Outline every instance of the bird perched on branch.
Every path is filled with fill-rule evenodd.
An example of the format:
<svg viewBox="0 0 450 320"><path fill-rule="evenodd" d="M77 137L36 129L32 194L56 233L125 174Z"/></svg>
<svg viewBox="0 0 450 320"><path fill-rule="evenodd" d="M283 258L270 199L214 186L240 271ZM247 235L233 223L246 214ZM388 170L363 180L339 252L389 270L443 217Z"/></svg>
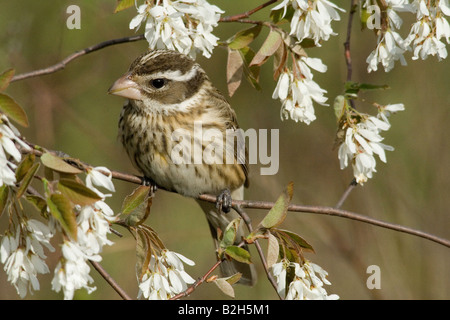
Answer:
<svg viewBox="0 0 450 320"><path fill-rule="evenodd" d="M134 166L152 183L185 196L196 198L201 194L212 194L218 196L217 205L198 201L206 215L216 246L218 232L223 232L227 226L238 214L232 210L228 213L223 213L230 210L231 199L243 199L243 187L248 185L248 168L246 153L242 151L242 140L234 111L224 97L213 85L200 65L186 55L171 50L153 50L139 56L131 65L128 71L113 84L108 93L127 98L120 116L119 125L119 138ZM238 272L243 273L239 283L251 285L255 282L254 266L234 261L223 261L220 267L224 276L230 276ZM240 243L244 234L240 226L235 242ZM226 139L231 135L232 139Z"/></svg>

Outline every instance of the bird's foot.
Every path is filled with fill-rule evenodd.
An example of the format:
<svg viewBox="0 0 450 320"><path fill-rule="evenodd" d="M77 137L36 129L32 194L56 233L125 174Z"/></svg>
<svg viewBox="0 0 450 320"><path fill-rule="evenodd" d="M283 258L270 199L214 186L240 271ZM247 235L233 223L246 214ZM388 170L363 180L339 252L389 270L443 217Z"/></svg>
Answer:
<svg viewBox="0 0 450 320"><path fill-rule="evenodd" d="M217 196L216 203L216 208L220 211L224 211L222 212L226 213L230 212L232 206L232 202L231 193L229 189L225 189Z"/></svg>
<svg viewBox="0 0 450 320"><path fill-rule="evenodd" d="M142 179L142 185L150 187L150 192L148 192L152 195L156 192L158 188L156 183L153 180L153 179L143 176Z"/></svg>

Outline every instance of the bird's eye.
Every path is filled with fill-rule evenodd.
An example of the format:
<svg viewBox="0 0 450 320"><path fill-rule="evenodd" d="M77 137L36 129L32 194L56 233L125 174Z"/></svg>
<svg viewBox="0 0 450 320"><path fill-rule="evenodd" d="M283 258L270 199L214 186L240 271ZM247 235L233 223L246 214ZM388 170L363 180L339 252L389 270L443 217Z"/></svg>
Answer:
<svg viewBox="0 0 450 320"><path fill-rule="evenodd" d="M163 87L167 82L167 80L162 78L157 78L159 79L155 79L151 80L151 84L154 88L159 89Z"/></svg>

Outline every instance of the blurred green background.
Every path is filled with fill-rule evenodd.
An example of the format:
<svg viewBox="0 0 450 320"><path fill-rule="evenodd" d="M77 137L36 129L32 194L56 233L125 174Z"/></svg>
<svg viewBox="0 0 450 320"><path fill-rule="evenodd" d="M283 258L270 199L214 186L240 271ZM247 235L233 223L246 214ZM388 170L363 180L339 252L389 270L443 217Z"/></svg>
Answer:
<svg viewBox="0 0 450 320"><path fill-rule="evenodd" d="M377 162L377 172L371 180L351 193L343 208L375 218L422 230L446 238L450 238L450 144L450 97L449 82L450 60L438 62L433 56L425 61L412 61L408 53L408 67L396 66L389 74L383 71L367 74L365 60L374 47L376 39L370 31L361 32L356 14L352 38L353 80L391 86L390 90L373 92L364 96L380 103L404 103L407 110L391 117L392 128L385 135L385 143L394 146L396 150L387 154L388 164ZM328 293L336 293L343 299L450 299L450 249L424 239L346 219L302 213L290 213L282 226L300 234L313 245L317 254L306 254L308 258L328 271L332 286L326 286ZM28 140L51 149L63 151L93 165L102 165L114 170L136 173L117 140L117 121L124 100L106 93L110 85L125 72L136 56L146 50L146 41L113 46L87 55L69 64L65 70L49 75L12 83L7 91L26 109L31 127L21 130ZM246 199L274 201L287 183L292 180L295 188L293 203L329 206L335 205L352 179L351 169L340 170L336 151L333 147L336 130L336 122L332 107L315 106L317 118L310 126L280 119L280 103L270 98L275 87L270 60L262 69L261 80L262 91L256 91L245 81L230 101L237 113L241 128L280 129L280 170L275 176L260 176L258 165L252 167L251 186L246 192ZM134 8L113 15L116 0L87 1L23 1L1 1L0 18L0 71L13 67L17 74L49 66L76 51L102 41L135 34L127 25L136 12ZM183 254L198 263L195 267L187 267L187 271L195 278L204 274L215 262L214 249L205 218L194 200L161 191L156 196L148 222L159 234L169 249ZM320 48L308 50L309 55L321 58L328 67L326 74L315 73L315 79L327 92L331 105L335 96L342 93L346 70L343 52L348 12L332 25L337 34ZM110 236L116 245L104 249L102 265L133 298L137 295L134 242L124 229L117 228L125 237ZM237 299L277 299L276 294L266 279L256 252L252 251L260 279L254 288L235 286ZM197 58L218 88L226 94L226 50L217 47L211 59ZM84 290L77 291L75 299L119 299L118 295L92 270L97 290L89 296ZM255 0L240 1L220 0L212 1L231 15L249 10L262 2ZM41 289L26 299L59 299L63 296L50 290L52 274L39 276ZM66 7L75 3L81 7L81 30L69 30L66 26ZM107 201L117 213L120 209L122 199L136 186L115 180L117 193ZM188 299L228 299L212 284L204 284ZM377 264L381 270L381 290L368 290L366 268ZM227 22L216 29L216 35L225 40L248 25ZM6 280L5 272L0 271L0 299L20 299L14 289ZM266 213L260 210L247 210L256 224ZM52 273L59 254L48 254L47 262ZM255 19L267 19L269 8L251 17ZM339 1L340 6L348 11L349 1ZM411 21L405 21L404 36Z"/></svg>

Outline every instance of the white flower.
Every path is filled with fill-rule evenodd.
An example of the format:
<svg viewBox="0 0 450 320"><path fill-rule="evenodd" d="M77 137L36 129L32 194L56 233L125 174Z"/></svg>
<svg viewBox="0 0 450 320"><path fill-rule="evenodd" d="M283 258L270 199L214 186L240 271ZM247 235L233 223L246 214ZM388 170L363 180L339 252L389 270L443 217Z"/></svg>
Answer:
<svg viewBox="0 0 450 320"><path fill-rule="evenodd" d="M399 103L397 104L389 104L385 106L380 106L378 111L377 118L378 118L389 124L389 122L388 118L390 115L395 113L399 111L405 111L404 104Z"/></svg>
<svg viewBox="0 0 450 320"><path fill-rule="evenodd" d="M138 30L145 20L145 36L151 49L160 48L165 48L178 51L195 57L197 52L201 52L204 56L209 58L214 48L217 44L218 38L212 34L213 28L217 26L222 10L216 6L210 4L205 0L182 0L178 1L166 0L154 0L138 7L138 15L133 18L130 23L129 28Z"/></svg>
<svg viewBox="0 0 450 320"><path fill-rule="evenodd" d="M94 282L92 278L89 274L90 268L87 262L88 257L79 247L76 243L66 240L62 246L62 251L63 259L60 260L57 265L54 272L54 276L51 283L53 291L60 292L62 289L64 293L64 299L68 300L73 299L74 291L85 287L89 294L97 288L88 285Z"/></svg>
<svg viewBox="0 0 450 320"><path fill-rule="evenodd" d="M165 249L161 251L161 255L152 255L149 265L139 284L139 292L138 297L142 296L146 299L155 300L166 300L186 290L188 284L194 283L195 281L191 276L184 271L184 263L191 266L196 263L180 254Z"/></svg>
<svg viewBox="0 0 450 320"><path fill-rule="evenodd" d="M285 298L287 300L314 300L321 299L323 300L340 299L336 294L328 295L326 290L323 287L324 284L331 285L327 278L328 273L319 266L307 260L301 265L299 263L291 262L286 259L284 259L272 266L272 274L276 277L278 286L277 290L281 297ZM294 278L289 284L287 293L285 296L286 284L286 277L288 269L293 270L294 272Z"/></svg>
<svg viewBox="0 0 450 320"><path fill-rule="evenodd" d="M350 164L352 165L353 173L357 183L362 184L372 177L374 172L376 172L376 163L375 154L379 157L382 162L386 162L385 150L394 151L394 147L386 145L381 142L384 138L380 136L380 132L388 130L391 126L387 118L393 113L404 110L404 104L393 104L379 107L379 111L377 117L365 115L361 116L361 119L359 123L349 126L345 130L345 138L339 147L338 154L341 169L345 168Z"/></svg>
<svg viewBox="0 0 450 320"><path fill-rule="evenodd" d="M404 54L407 48L403 40L397 32L391 30L387 30L384 34L380 35L376 49L373 51L371 53L366 60L368 64L367 72L377 71L379 62L384 68L385 72L389 72L395 65L395 61L400 60L402 65L406 65L406 61L403 54Z"/></svg>
<svg viewBox="0 0 450 320"><path fill-rule="evenodd" d="M423 0L416 0L411 4L416 13L417 20L412 26L409 34L405 40L405 43L412 46L413 52L413 60L421 59L424 60L430 55L437 56L439 60L445 59L448 55L445 43L440 39L444 38L447 43L450 43L450 26L445 16L450 16L450 8L447 0L441 0L436 2L434 6Z"/></svg>
<svg viewBox="0 0 450 320"><path fill-rule="evenodd" d="M284 0L283 2L273 8L272 10L277 10L283 8L284 12L283 16L285 15L287 6L291 5L295 10L291 21L290 30L291 28L290 35L294 35L298 40L300 42L307 38L313 39L316 46L321 46L320 41L329 39L330 35L336 35L331 28L331 22L335 20L340 21L339 11L346 12L328 0L315 0L311 1L305 0Z"/></svg>
<svg viewBox="0 0 450 320"><path fill-rule="evenodd" d="M95 192L101 197L104 198L107 196L112 196L109 194L104 194L99 191L95 186L104 188L112 192L115 192L115 188L112 179L112 173L108 168L104 167L97 167L93 168L89 168L87 171L86 182L86 186ZM106 176L103 172L107 173Z"/></svg>
<svg viewBox="0 0 450 320"><path fill-rule="evenodd" d="M299 60L293 62L295 72L287 68L280 74L277 84L272 96L274 99L278 98L282 101L281 118L290 118L297 122L300 121L309 124L316 119L313 103L316 102L324 106L327 99L324 95L327 92L319 86L313 79L313 75L310 68L320 72L325 72L327 69L326 65L318 58L301 57Z"/></svg>
<svg viewBox="0 0 450 320"><path fill-rule="evenodd" d="M98 261L102 260L99 255L102 251L103 245L111 245L114 243L107 238L107 236L110 232L109 221L104 216L103 211L90 206L83 206L77 217L78 230L77 233L77 243L82 251L88 256L90 260Z"/></svg>
<svg viewBox="0 0 450 320"><path fill-rule="evenodd" d="M23 149L28 150L29 148L20 138L20 134L16 128L11 124L6 116L0 113L0 186L4 185L15 185L16 181L14 170L16 169L16 163L20 162L22 157L20 152L16 146L16 143L20 145Z"/></svg>
<svg viewBox="0 0 450 320"><path fill-rule="evenodd" d="M15 287L21 298L25 297L28 291L32 293L40 288L37 274L44 274L50 272L44 260L46 257L44 253L43 246L47 247L51 251L55 251L49 241L53 235L48 226L36 220L32 219L30 220L23 220L20 227L18 226L14 235L10 234L3 237L0 249L0 259L4 266L8 281Z"/></svg>

